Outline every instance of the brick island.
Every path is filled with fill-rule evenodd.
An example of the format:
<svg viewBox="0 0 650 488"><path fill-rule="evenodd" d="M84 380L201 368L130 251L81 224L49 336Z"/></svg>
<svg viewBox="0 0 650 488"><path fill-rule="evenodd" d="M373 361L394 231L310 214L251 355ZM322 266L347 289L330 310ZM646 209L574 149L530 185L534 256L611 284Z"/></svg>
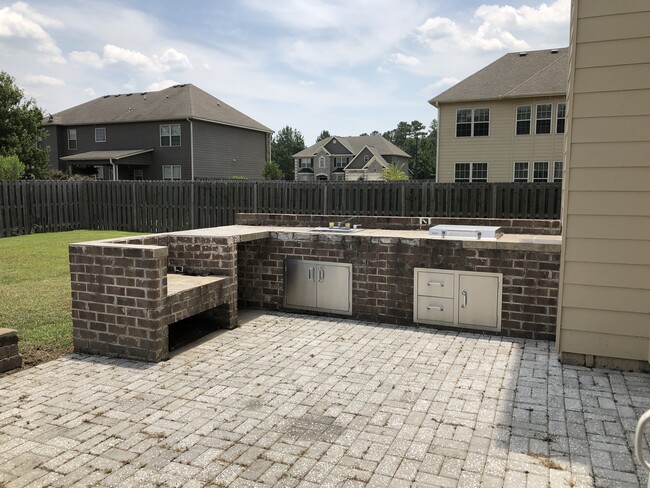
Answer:
<svg viewBox="0 0 650 488"><path fill-rule="evenodd" d="M323 298L323 304L315 307L288 305L285 279L288 263L316 263L307 272L310 285L346 271L332 265L344 265L349 270L350 290L348 317L364 321L393 323L409 326L427 326L554 341L561 243L559 222L480 219L433 219L425 226L418 218L396 217L352 217L352 223L361 223L365 228L353 233L322 232L313 229L344 218L333 216L285 216L262 214L240 214L236 221L248 224L73 244L70 248L74 345L76 352L105 355L145 361L159 361L168 358L168 325L200 313L225 328L236 327L238 306L278 310L305 310L329 316L337 296ZM446 323L414 323L415 269L433 270L432 276L450 277L469 273L500 275L498 327L494 329ZM438 223L476 224L478 220L481 225L500 225L507 234L495 241L429 238L427 228ZM345 293L343 287L337 287L334 295ZM298 284L297 293L308 293ZM465 305L453 303L457 311ZM442 298L446 305L453 298Z"/></svg>

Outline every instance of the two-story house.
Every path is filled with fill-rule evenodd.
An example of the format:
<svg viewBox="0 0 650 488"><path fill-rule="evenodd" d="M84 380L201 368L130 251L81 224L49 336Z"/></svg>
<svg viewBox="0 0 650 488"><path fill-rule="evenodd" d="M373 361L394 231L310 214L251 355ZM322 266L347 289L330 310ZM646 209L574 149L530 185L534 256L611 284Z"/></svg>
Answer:
<svg viewBox="0 0 650 488"><path fill-rule="evenodd" d="M49 134L43 143L50 147L50 168L68 171L75 166L94 166L97 170L97 177L105 179L190 180L205 178L228 178L234 176L260 178L264 164L270 160L270 145L272 130L191 84L182 84L158 91L107 95L46 117L42 123Z"/></svg>
<svg viewBox="0 0 650 488"><path fill-rule="evenodd" d="M436 182L545 182L562 181L568 62L568 48L509 53L429 101L438 109L439 133L436 172Z"/></svg>
<svg viewBox="0 0 650 488"><path fill-rule="evenodd" d="M294 159L295 181L356 181L360 180L371 181L381 180L383 170L391 164L397 165L409 176L409 160L411 156L381 136L355 136L349 137L331 136L293 155Z"/></svg>

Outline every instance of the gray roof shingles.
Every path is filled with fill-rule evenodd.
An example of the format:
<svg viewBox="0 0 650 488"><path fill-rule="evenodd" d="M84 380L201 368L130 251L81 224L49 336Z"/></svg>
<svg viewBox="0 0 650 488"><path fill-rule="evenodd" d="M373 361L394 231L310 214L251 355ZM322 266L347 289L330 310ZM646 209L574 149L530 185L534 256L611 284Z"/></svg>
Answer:
<svg viewBox="0 0 650 488"><path fill-rule="evenodd" d="M312 145L293 155L294 158L309 157L313 156L319 148L325 146L333 139L335 139L345 146L352 154L356 155L367 146L376 150L379 154L384 155L399 156L409 158L411 156L383 137L381 136L351 136L345 137L335 136L331 136Z"/></svg>
<svg viewBox="0 0 650 488"><path fill-rule="evenodd" d="M490 100L566 94L567 90L568 68L568 48L560 48L526 52L523 56L519 53L509 53L440 94L428 102L437 107L439 103L446 103L481 100Z"/></svg>
<svg viewBox="0 0 650 488"><path fill-rule="evenodd" d="M118 123L195 119L265 132L274 132L269 128L263 125L206 92L191 84L181 84L157 91L104 96L54 114L51 123L47 117L43 120L43 125L88 125Z"/></svg>

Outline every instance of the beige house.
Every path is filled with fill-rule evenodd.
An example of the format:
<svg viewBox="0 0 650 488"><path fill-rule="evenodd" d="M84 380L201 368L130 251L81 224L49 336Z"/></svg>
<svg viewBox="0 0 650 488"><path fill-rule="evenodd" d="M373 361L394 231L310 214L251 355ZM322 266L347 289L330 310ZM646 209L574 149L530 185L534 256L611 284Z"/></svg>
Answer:
<svg viewBox="0 0 650 488"><path fill-rule="evenodd" d="M409 155L382 136L363 136L347 137L331 136L293 155L295 167L295 181L373 181L382 180L382 171L391 164L397 165L409 176Z"/></svg>
<svg viewBox="0 0 650 488"><path fill-rule="evenodd" d="M568 59L568 48L507 54L429 101L438 111L439 133L436 172L436 182L546 182L561 181L563 172L563 158Z"/></svg>
<svg viewBox="0 0 650 488"><path fill-rule="evenodd" d="M563 241L558 318L558 349L563 361L620 368L649 369L650 352L650 3L646 0L608 1L574 0L572 6L568 103L566 162L563 217Z"/></svg>

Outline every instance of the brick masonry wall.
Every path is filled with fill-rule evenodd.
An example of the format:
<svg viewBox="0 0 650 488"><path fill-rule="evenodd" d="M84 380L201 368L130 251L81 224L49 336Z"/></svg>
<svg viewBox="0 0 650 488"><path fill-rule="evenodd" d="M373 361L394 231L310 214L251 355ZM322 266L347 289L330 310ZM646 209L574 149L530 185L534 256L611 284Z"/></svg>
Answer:
<svg viewBox="0 0 650 488"><path fill-rule="evenodd" d="M357 236L309 235L286 233L272 233L269 240L239 244L238 266L239 270L239 300L241 305L274 309L283 309L283 276L285 259L304 259L353 263L353 318L369 321L413 325L414 267L503 273L502 335L513 337L554 340L559 278L560 247L550 245L537 245L533 251L530 245L514 245L512 249L490 249L487 243L470 244L466 242L417 239L374 238Z"/></svg>
<svg viewBox="0 0 650 488"><path fill-rule="evenodd" d="M0 328L0 373L2 373L22 367L22 357L19 352L18 342L19 342L16 330L4 328Z"/></svg>
<svg viewBox="0 0 650 488"><path fill-rule="evenodd" d="M430 224L420 225L420 217L389 217L334 215L271 214L256 213L246 214L241 213L235 215L235 223L239 225L256 225L306 227L328 226L329 222L336 222L351 219L351 223L360 225L365 228L405 230L426 230L430 227L441 224L501 226L506 234L526 234L561 235L561 220L527 219L489 219L467 218L430 218Z"/></svg>

